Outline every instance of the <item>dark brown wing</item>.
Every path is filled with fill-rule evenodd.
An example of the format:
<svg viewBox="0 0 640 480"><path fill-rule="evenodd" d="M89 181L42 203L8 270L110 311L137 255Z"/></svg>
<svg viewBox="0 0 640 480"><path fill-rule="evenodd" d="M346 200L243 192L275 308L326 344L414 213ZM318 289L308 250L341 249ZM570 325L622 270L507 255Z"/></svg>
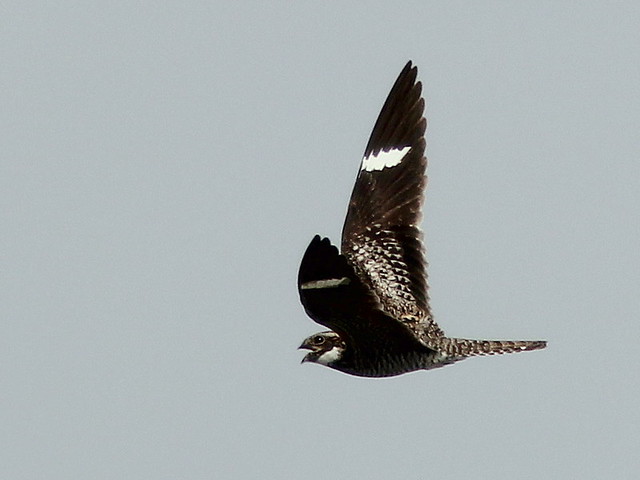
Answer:
<svg viewBox="0 0 640 480"><path fill-rule="evenodd" d="M353 348L373 354L377 351L402 350L416 347L419 341L407 326L391 318L380 309L380 305L375 295L358 277L344 256L340 255L337 248L330 243L329 239L315 236L306 250L301 263L298 276L298 287L301 301L308 315L316 322L329 328L337 333Z"/></svg>
<svg viewBox="0 0 640 480"><path fill-rule="evenodd" d="M342 236L342 253L346 256L358 275L367 281L375 292L385 312L397 319L409 317L430 318L427 289L426 266L420 226L426 181L425 134L424 101L421 95L422 84L416 80L418 70L409 62L403 69L391 90L378 118L366 148L350 201Z"/></svg>
<svg viewBox="0 0 640 480"><path fill-rule="evenodd" d="M301 301L308 315L315 321L341 334L351 330L353 319L359 317L365 318L376 311L380 311L379 304L375 296L360 280L344 256L340 255L337 248L333 246L328 238L321 239L317 234L309 245L302 259L298 276L298 287Z"/></svg>

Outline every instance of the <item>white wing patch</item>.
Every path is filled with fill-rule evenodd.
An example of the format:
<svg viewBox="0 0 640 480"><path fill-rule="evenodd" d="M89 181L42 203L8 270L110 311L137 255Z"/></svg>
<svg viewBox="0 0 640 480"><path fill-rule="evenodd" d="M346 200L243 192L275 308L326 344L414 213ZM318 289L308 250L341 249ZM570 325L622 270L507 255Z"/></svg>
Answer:
<svg viewBox="0 0 640 480"><path fill-rule="evenodd" d="M299 287L303 290L312 289L335 288L340 286L349 284L351 280L347 277L341 277L343 278L317 280L304 283Z"/></svg>
<svg viewBox="0 0 640 480"><path fill-rule="evenodd" d="M394 148L387 151L381 151L376 155L369 155L363 158L361 169L369 172L374 171L380 171L386 168L394 167L400 164L406 154L411 148L410 146L406 146L400 149Z"/></svg>

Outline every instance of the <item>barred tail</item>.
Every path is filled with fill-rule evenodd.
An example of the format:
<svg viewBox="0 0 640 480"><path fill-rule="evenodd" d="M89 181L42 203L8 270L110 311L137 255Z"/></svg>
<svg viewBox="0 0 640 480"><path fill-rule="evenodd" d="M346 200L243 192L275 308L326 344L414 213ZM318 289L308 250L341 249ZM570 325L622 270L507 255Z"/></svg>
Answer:
<svg viewBox="0 0 640 480"><path fill-rule="evenodd" d="M546 341L512 341L490 340L475 340L452 338L442 337L438 342L437 348L442 352L453 357L463 357L475 356L494 355L542 349L546 347Z"/></svg>

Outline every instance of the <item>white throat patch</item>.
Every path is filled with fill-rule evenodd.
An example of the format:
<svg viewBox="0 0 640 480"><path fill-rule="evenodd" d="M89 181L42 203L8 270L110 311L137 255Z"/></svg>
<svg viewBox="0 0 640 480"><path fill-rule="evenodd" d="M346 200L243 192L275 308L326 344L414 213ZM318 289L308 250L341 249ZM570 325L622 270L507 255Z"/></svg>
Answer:
<svg viewBox="0 0 640 480"><path fill-rule="evenodd" d="M328 364L340 359L342 355L340 349L335 346L329 350L321 355L317 358L316 363L318 363L327 366Z"/></svg>
<svg viewBox="0 0 640 480"><path fill-rule="evenodd" d="M398 149L394 148L388 151L381 151L376 155L371 155L371 154L363 159L361 169L369 172L374 171L380 171L386 168L394 167L401 163L404 157L411 147L406 145L405 147Z"/></svg>

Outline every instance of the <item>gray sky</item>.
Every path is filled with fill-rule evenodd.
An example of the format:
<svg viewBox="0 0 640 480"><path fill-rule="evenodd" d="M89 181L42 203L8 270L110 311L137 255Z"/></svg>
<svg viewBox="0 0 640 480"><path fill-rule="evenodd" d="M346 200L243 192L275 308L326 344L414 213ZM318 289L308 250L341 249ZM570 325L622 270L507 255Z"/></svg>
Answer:
<svg viewBox="0 0 640 480"><path fill-rule="evenodd" d="M0 479L407 478L489 478L497 473L525 479L636 478L640 471L639 356L640 318L640 134L640 5L636 2L376 2L346 4L314 2L59 2L3 2L0 14L1 221L0 248ZM295 286L298 261L316 232L338 241L348 198L370 130L396 75L409 58L417 64L427 100L429 176L425 221L433 311L447 334L473 338L548 339L548 350L507 357L472 359L451 367L381 380L355 378L315 365L300 365L299 341L320 328L304 315Z"/></svg>

